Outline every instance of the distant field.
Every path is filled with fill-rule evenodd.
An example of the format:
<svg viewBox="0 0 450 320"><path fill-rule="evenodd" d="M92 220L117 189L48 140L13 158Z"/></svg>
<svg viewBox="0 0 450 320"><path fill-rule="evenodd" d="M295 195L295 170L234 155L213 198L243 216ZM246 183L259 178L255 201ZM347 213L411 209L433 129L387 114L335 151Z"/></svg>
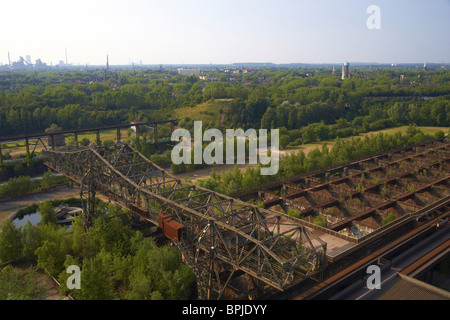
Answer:
<svg viewBox="0 0 450 320"><path fill-rule="evenodd" d="M221 125L223 121L223 114L221 114L221 110L223 110L224 104L231 100L222 100L218 99L214 101L208 101L197 105L193 107L187 107L177 108L173 110L174 118L181 119L188 117L193 120L198 120L211 122L212 121L218 122L217 121L218 118Z"/></svg>
<svg viewBox="0 0 450 320"><path fill-rule="evenodd" d="M115 139L117 134L115 129L110 130L101 131L100 134L100 139L102 140L111 139ZM84 138L88 138L91 142L95 142L97 138L95 133L80 133L82 134L78 134L78 141L80 141ZM127 130L121 130L121 139L127 138ZM71 137L74 138L73 134Z"/></svg>
<svg viewBox="0 0 450 320"><path fill-rule="evenodd" d="M362 136L367 135L380 133L381 132L391 134L396 132L400 132L404 133L408 130L408 126L401 126L401 127L385 129L377 131L373 131L366 133L361 134ZM418 126L417 128L421 130L423 133L432 135L441 130L445 133L449 132L450 127L434 127Z"/></svg>

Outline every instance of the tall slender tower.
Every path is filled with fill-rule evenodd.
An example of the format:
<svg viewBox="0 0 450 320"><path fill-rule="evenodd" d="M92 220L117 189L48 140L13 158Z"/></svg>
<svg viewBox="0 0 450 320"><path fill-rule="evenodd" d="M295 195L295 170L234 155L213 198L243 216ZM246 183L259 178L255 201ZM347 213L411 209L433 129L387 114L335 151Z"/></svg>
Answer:
<svg viewBox="0 0 450 320"><path fill-rule="evenodd" d="M344 65L342 69L342 79L347 79L349 76L349 62L347 61Z"/></svg>
<svg viewBox="0 0 450 320"><path fill-rule="evenodd" d="M65 48L65 60L67 66L68 64L67 52L67 48Z"/></svg>
<svg viewBox="0 0 450 320"><path fill-rule="evenodd" d="M106 68L108 71L109 67L109 57L107 54Z"/></svg>

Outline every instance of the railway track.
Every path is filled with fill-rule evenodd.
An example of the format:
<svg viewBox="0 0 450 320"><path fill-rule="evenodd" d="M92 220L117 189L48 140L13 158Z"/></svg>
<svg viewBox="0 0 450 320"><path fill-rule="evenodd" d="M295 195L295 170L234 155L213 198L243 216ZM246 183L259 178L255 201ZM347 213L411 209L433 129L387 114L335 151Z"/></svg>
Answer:
<svg viewBox="0 0 450 320"><path fill-rule="evenodd" d="M407 233L391 243L383 247L371 254L321 282L314 285L302 292L300 288L294 289L290 292L285 292L290 296L285 298L296 300L322 300L330 298L351 285L351 284L367 275L366 271L368 266L373 264L390 262L390 265L398 264L402 258L400 254L416 244L424 241L442 228L442 224L438 227L439 223L448 219L450 212L450 201L448 200L436 210L436 207L431 207L428 213L415 217L420 218L429 217L429 219L416 228ZM448 234L448 228L441 232ZM281 295L279 298L284 299ZM434 217L430 218L434 213Z"/></svg>
<svg viewBox="0 0 450 320"><path fill-rule="evenodd" d="M408 253L406 251L416 245L423 244L422 246L426 246L428 239L439 232L448 238L450 233L450 226L447 226L450 214L450 200L448 197L430 206L426 210L422 210L416 214L411 216L410 219L419 225L393 241L354 263L335 273L319 282L309 279L298 285L290 288L282 292L268 292L260 299L285 300L325 300L335 297L339 297L338 293L351 287L360 284L362 279L367 276L367 266L377 264L385 264L381 268L382 270L400 263ZM327 267L333 267L332 263Z"/></svg>

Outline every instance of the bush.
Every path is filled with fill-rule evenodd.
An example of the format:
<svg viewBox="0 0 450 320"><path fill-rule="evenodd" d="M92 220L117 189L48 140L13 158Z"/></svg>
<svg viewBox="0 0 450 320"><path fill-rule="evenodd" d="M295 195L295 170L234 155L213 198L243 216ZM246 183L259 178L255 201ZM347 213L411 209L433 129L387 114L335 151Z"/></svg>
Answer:
<svg viewBox="0 0 450 320"><path fill-rule="evenodd" d="M39 214L40 212L41 217L40 224L45 224L49 223L56 224L57 222L57 215L51 201L46 201L39 204L38 208Z"/></svg>
<svg viewBox="0 0 450 320"><path fill-rule="evenodd" d="M326 228L327 226L327 220L325 216L318 215L320 216L315 217L313 223L318 226Z"/></svg>
<svg viewBox="0 0 450 320"><path fill-rule="evenodd" d="M28 193L33 191L33 185L31 180L30 177L23 176L19 176L21 177L12 178L6 183L4 185L0 186L0 196L15 195L19 195Z"/></svg>
<svg viewBox="0 0 450 320"><path fill-rule="evenodd" d="M435 138L439 139L443 139L445 138L445 134L442 130L438 130L440 131L437 131L434 135Z"/></svg>
<svg viewBox="0 0 450 320"><path fill-rule="evenodd" d="M382 220L381 225L382 226L386 225L391 222L395 220L396 218L396 216L392 213L390 213Z"/></svg>
<svg viewBox="0 0 450 320"><path fill-rule="evenodd" d="M300 218L300 211L298 210L292 209L288 209L287 212L288 216L298 218Z"/></svg>
<svg viewBox="0 0 450 320"><path fill-rule="evenodd" d="M290 138L289 135L282 135L279 139L279 145L280 149L284 149L288 146L290 142Z"/></svg>
<svg viewBox="0 0 450 320"><path fill-rule="evenodd" d="M23 247L23 243L21 231L16 226L12 219L6 219L2 222L2 226L0 236L0 261L6 262L18 258L22 256Z"/></svg>
<svg viewBox="0 0 450 320"><path fill-rule="evenodd" d="M83 146L88 146L90 144L90 140L88 138L84 138L78 143Z"/></svg>
<svg viewBox="0 0 450 320"><path fill-rule="evenodd" d="M24 277L20 271L10 266L8 266L0 270L0 300L37 300L44 299L46 294L45 286L38 281L36 272L34 268L30 267Z"/></svg>
<svg viewBox="0 0 450 320"><path fill-rule="evenodd" d="M342 129L336 132L336 136L341 138L351 136L355 134L355 133L353 128L345 128L347 129Z"/></svg>
<svg viewBox="0 0 450 320"><path fill-rule="evenodd" d="M183 163L177 165L173 163L172 163L171 167L173 175L174 174L178 174L185 173L186 171L186 165Z"/></svg>

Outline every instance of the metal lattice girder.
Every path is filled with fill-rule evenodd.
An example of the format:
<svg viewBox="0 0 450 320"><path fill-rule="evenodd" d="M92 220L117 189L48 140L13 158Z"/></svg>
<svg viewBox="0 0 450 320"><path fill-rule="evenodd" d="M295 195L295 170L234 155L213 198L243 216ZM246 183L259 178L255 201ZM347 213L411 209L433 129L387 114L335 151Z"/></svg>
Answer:
<svg viewBox="0 0 450 320"><path fill-rule="evenodd" d="M230 279L223 280L219 274L225 270L232 276L237 271L243 272L281 291L321 270L324 266L326 245L323 241L312 235L303 227L276 214L241 201L180 180L160 168L128 144L122 143L113 146L81 148L46 151L47 158L46 165L95 192L101 193L118 203L130 209L141 208L137 213L156 224L160 213L169 215L184 227L184 233L180 241L174 240L181 250L187 262L197 274L202 298L220 297Z"/></svg>

